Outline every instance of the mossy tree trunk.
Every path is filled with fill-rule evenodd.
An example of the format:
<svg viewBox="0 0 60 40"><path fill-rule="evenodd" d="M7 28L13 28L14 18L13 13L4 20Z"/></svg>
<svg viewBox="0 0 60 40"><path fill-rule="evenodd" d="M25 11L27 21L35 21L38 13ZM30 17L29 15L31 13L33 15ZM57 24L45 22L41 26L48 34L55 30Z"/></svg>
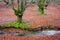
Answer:
<svg viewBox="0 0 60 40"><path fill-rule="evenodd" d="M42 14L44 14L44 6L45 0L38 0L38 4L39 10L41 13Z"/></svg>
<svg viewBox="0 0 60 40"><path fill-rule="evenodd" d="M15 10L13 1L12 2L13 5L12 5L16 16L18 17L18 21L22 22L20 21L22 21L22 17L24 10L25 12L25 6L26 8L25 4L26 6L26 0L17 0L18 6L17 10L16 8Z"/></svg>

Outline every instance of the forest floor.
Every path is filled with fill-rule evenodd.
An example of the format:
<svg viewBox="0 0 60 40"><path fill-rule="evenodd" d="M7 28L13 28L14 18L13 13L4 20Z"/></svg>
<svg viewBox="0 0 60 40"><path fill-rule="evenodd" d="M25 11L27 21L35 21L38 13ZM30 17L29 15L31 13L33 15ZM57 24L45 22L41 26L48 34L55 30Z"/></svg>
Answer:
<svg viewBox="0 0 60 40"><path fill-rule="evenodd" d="M45 10L43 11L45 11L45 15L40 15L40 12L38 10L38 6L36 5L27 7L23 15L23 18L22 19L27 22L31 25L30 27L32 28L43 27L41 26L45 27L49 25L51 25L51 27L56 28L60 28L60 5L50 4L49 4ZM16 16L15 16L13 11L12 8L7 7L9 8L7 8L5 4L5 7L3 2L1 2L0 5L0 25L3 24L4 24L8 22L13 22L18 19L17 18Z"/></svg>
<svg viewBox="0 0 60 40"><path fill-rule="evenodd" d="M31 6L27 7L23 15L23 18L22 19L27 22L30 23L32 29L33 28L42 27L42 26L46 27L47 25L51 25L51 27L56 28L60 28L60 5L50 4L48 6L44 11L45 11L45 15L41 15L39 13L41 12L38 12L37 8L38 10L38 6L37 5L33 6ZM35 37L25 37L27 36L23 37L17 36L9 34L5 34L4 36L0 36L0 40L60 40L60 34L53 35L49 36L45 36ZM14 14L13 10L10 8L6 8L6 5L2 2L0 2L0 25L2 25L8 22L15 22L13 21L17 20L17 18ZM17 31L18 33L18 31L22 32L26 32L28 31L18 29L14 29L13 28L9 29L5 29L2 31L8 32L13 31L13 32Z"/></svg>

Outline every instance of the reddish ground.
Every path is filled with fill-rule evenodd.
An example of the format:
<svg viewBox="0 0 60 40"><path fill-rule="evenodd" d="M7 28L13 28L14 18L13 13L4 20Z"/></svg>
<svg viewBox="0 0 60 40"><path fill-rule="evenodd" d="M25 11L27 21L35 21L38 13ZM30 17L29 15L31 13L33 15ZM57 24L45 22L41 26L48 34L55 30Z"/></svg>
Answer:
<svg viewBox="0 0 60 40"><path fill-rule="evenodd" d="M60 35L56 35L48 36L42 36L38 37L40 36L33 37L35 36L30 37L32 36L20 36L8 35L9 34L6 35L1 37L0 35L0 40L60 40Z"/></svg>
<svg viewBox="0 0 60 40"><path fill-rule="evenodd" d="M5 8L6 7L4 2L0 2L0 8Z"/></svg>
<svg viewBox="0 0 60 40"><path fill-rule="evenodd" d="M18 17L14 15L14 10L13 12L12 8L7 8L5 4L3 3L5 2L0 2L0 25L3 24L7 23L8 22L14 22L17 18Z"/></svg>
<svg viewBox="0 0 60 40"><path fill-rule="evenodd" d="M4 31L2 32L8 32L6 33L12 32L16 32L20 33L29 32L27 30L23 30L15 28L6 28L2 30Z"/></svg>
<svg viewBox="0 0 60 40"><path fill-rule="evenodd" d="M30 23L31 27L32 28L44 26L45 28L47 25L51 25L51 27L58 28L60 28L60 5L57 5L49 4L47 8L45 10L45 15L39 15L39 12L37 11L38 7L36 4L34 7L28 7L24 13L23 16L23 20Z"/></svg>

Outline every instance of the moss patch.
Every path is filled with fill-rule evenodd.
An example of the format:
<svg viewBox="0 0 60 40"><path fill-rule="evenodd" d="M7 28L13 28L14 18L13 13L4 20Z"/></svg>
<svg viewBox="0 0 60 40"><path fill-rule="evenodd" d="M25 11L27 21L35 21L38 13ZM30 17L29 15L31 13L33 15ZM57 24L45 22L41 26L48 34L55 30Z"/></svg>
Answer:
<svg viewBox="0 0 60 40"><path fill-rule="evenodd" d="M60 18L54 18L54 20L60 20Z"/></svg>
<svg viewBox="0 0 60 40"><path fill-rule="evenodd" d="M0 27L1 28L7 28L5 27L10 28L18 28L25 29L29 29L30 27L31 26L27 23L23 21L20 23L19 21L15 21L17 22L8 23Z"/></svg>

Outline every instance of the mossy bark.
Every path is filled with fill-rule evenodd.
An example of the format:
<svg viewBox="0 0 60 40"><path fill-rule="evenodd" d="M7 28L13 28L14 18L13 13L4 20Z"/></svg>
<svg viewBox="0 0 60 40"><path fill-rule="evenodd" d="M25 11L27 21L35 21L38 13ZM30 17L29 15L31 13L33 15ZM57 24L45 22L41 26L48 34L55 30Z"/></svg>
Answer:
<svg viewBox="0 0 60 40"><path fill-rule="evenodd" d="M44 6L45 0L39 0L38 3L39 11L42 13L40 14L44 14Z"/></svg>
<svg viewBox="0 0 60 40"><path fill-rule="evenodd" d="M26 0L17 0L18 6L18 13L17 11L18 21L19 19L21 23L22 19L23 13L25 10Z"/></svg>

